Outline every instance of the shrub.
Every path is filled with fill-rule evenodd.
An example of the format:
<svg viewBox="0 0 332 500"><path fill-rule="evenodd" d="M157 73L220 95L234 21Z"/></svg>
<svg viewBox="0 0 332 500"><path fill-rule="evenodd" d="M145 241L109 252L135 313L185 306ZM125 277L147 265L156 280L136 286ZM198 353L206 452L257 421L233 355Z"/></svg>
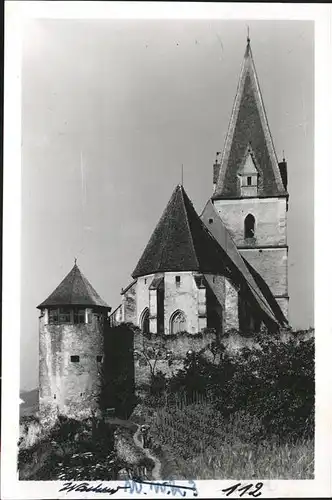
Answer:
<svg viewBox="0 0 332 500"><path fill-rule="evenodd" d="M281 342L277 339L261 339L259 346L251 348L243 348L235 355L231 356L224 350L220 350L220 361L217 365L206 360L202 355L194 353L186 358L183 370L169 381L169 389L174 392L184 392L190 399L195 391L207 395L214 400L215 407L225 418L243 410L253 418L258 418L262 423L262 438L275 434L281 439L296 439L300 437L312 437L314 429L314 339L302 340L292 335L287 342Z"/></svg>

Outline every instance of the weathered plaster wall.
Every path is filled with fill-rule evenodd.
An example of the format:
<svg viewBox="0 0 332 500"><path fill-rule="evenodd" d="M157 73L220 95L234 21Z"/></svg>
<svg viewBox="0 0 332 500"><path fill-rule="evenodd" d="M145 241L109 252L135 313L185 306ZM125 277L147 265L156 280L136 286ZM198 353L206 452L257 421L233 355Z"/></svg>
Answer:
<svg viewBox="0 0 332 500"><path fill-rule="evenodd" d="M278 246L287 244L286 225L287 220L286 203L286 198L275 198L259 199L255 198L253 199L215 200L214 205L224 223L231 234L237 246L248 246L248 242L244 238L244 220L249 213L255 217L255 246Z"/></svg>
<svg viewBox="0 0 332 500"><path fill-rule="evenodd" d="M199 322L198 308L199 298L199 292L194 279L193 272L179 272L175 273L171 272L167 272L164 277L165 289L164 314L164 331L166 334L170 333L170 320L173 313L177 310L183 311L186 316L187 326L186 330L190 333L197 333L200 327ZM179 286L177 286L175 276L180 276L181 281ZM204 305L201 298L201 311L203 314Z"/></svg>
<svg viewBox="0 0 332 500"><path fill-rule="evenodd" d="M91 411L97 407L98 399L100 392L100 376L101 362L97 362L97 356L103 356L103 337L104 323L93 316L91 324L73 325L53 325L45 324L45 317L40 317L40 332L39 355L40 361L39 370L40 388L39 401L41 418L54 418L58 413L74 417L91 415ZM80 358L79 362L71 362L71 355L78 355Z"/></svg>
<svg viewBox="0 0 332 500"><path fill-rule="evenodd" d="M137 283L135 283L123 294L122 298L123 314L123 321L131 323L136 324L137 315L136 304L136 291Z"/></svg>
<svg viewBox="0 0 332 500"><path fill-rule="evenodd" d="M141 328L141 320L142 314L145 308L150 308L150 292L149 288L154 278L154 274L153 274L137 278L136 291L136 319L134 323Z"/></svg>
<svg viewBox="0 0 332 500"><path fill-rule="evenodd" d="M239 293L237 289L231 281L225 278L225 311L224 318L225 316L224 325L225 332L228 332L230 330L239 328L239 320L238 301L238 297Z"/></svg>
<svg viewBox="0 0 332 500"><path fill-rule="evenodd" d="M164 273L164 331L166 334L170 333L170 321L173 313L179 310L183 311L186 317L187 325L187 331L191 333L196 333L206 326L206 305L205 290L201 291L197 288L193 272L168 272ZM155 275L148 275L138 278L136 289L136 302L137 306L136 313L136 320L134 323L141 328L141 319L143 311L148 307L150 311L150 326L151 332L156 330L151 328L156 322L156 310L157 302L155 290L148 290L151 284ZM180 285L176 284L176 276L180 276Z"/></svg>

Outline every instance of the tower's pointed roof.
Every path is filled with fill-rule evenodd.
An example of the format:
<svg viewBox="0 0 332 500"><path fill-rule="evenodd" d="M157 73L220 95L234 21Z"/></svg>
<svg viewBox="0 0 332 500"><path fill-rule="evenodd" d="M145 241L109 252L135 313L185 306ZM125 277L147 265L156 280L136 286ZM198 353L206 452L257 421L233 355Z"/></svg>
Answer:
<svg viewBox="0 0 332 500"><path fill-rule="evenodd" d="M199 217L195 210L182 185L178 185L174 191L139 261L133 273L133 278L158 272L179 271L221 272L224 265L220 247Z"/></svg>
<svg viewBox="0 0 332 500"><path fill-rule="evenodd" d="M112 309L108 305L98 294L87 279L80 270L75 262L74 266L68 274L48 298L37 307L40 309L51 306L68 306L73 305L103 307L108 309Z"/></svg>
<svg viewBox="0 0 332 500"><path fill-rule="evenodd" d="M276 155L268 123L251 50L250 39L248 38L238 86L222 157L216 189L213 198L236 198L240 196L240 188L238 182L238 167L242 165L249 150L252 152L258 173L258 196L280 196L287 195L281 178Z"/></svg>

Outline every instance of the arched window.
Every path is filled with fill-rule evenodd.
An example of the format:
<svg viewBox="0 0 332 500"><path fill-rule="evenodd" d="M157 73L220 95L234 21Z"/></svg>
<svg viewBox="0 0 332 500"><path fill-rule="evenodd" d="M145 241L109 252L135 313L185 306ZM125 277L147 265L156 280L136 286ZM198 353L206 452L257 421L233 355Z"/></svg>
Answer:
<svg viewBox="0 0 332 500"><path fill-rule="evenodd" d="M245 239L249 238L253 238L255 235L255 219L253 215L252 214L248 214L244 222L244 230L245 236L244 234Z"/></svg>
<svg viewBox="0 0 332 500"><path fill-rule="evenodd" d="M149 310L147 307L143 312L141 316L141 328L143 333L148 333L150 332L149 327Z"/></svg>
<svg viewBox="0 0 332 500"><path fill-rule="evenodd" d="M184 313L183 312L183 311L178 310L171 316L170 323L170 330L171 334L176 334L180 332L188 330L187 329L186 318Z"/></svg>

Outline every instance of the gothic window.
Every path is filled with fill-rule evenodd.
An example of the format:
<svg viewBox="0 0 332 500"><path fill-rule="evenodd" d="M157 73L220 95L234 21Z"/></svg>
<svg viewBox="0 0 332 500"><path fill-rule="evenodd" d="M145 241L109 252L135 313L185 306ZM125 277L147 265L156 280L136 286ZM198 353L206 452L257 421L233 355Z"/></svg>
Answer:
<svg viewBox="0 0 332 500"><path fill-rule="evenodd" d="M249 176L247 178L247 185L250 186L252 185L252 178L253 177Z"/></svg>
<svg viewBox="0 0 332 500"><path fill-rule="evenodd" d="M143 333L148 333L150 332L149 327L149 310L147 307L143 312L141 319L141 328Z"/></svg>
<svg viewBox="0 0 332 500"><path fill-rule="evenodd" d="M249 238L253 238L255 235L255 219L253 215L252 214L248 214L244 222L244 230L245 236L244 234L245 239Z"/></svg>
<svg viewBox="0 0 332 500"><path fill-rule="evenodd" d="M173 314L170 321L170 330L171 334L176 334L187 330L186 318L183 312L179 310L174 313Z"/></svg>

